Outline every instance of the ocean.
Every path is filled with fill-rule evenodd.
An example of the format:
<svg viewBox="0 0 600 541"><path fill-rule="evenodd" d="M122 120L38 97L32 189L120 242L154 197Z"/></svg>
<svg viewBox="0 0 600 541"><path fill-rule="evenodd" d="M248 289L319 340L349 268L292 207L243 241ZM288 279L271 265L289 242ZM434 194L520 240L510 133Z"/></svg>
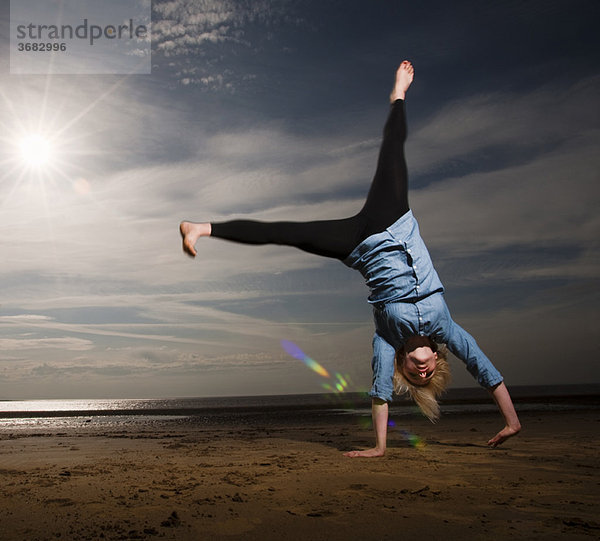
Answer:
<svg viewBox="0 0 600 541"><path fill-rule="evenodd" d="M342 423L349 417L368 420L370 416L370 398L364 393L342 393L261 396L139 399L0 400L0 436L23 431L28 433L65 432L83 430L125 431L129 428L150 430L159 426L194 426L199 428L226 425L270 426L274 424L301 425L317 418ZM600 384L580 385L516 386L509 388L517 411L556 411L600 409ZM471 414L492 412L497 409L487 392L480 388L450 389L440 402L443 415ZM397 398L390 408L390 418L419 415L415 405L403 398Z"/></svg>

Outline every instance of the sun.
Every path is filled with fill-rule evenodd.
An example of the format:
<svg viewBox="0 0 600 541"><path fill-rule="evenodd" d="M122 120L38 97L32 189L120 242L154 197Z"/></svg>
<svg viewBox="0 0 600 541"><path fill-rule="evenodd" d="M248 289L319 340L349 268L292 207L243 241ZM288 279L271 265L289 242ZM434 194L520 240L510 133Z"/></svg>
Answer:
<svg viewBox="0 0 600 541"><path fill-rule="evenodd" d="M53 155L53 149L51 141L46 137L40 134L34 133L25 135L21 138L18 144L19 156L22 162L27 166L31 168L38 168L48 164L52 161Z"/></svg>

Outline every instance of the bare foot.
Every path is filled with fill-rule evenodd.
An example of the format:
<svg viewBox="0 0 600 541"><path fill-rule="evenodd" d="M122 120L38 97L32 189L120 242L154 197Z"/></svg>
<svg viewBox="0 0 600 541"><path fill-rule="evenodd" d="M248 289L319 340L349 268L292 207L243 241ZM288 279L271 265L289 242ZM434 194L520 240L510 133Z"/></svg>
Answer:
<svg viewBox="0 0 600 541"><path fill-rule="evenodd" d="M197 253L195 247L197 240L201 237L206 236L210 236L211 232L211 223L198 223L183 221L180 225L180 231L183 241L183 251L192 257L195 257Z"/></svg>
<svg viewBox="0 0 600 541"><path fill-rule="evenodd" d="M351 451L343 454L344 456L352 458L358 458L356 457L367 458L381 457L385 455L385 451L378 448L371 449L358 451Z"/></svg>
<svg viewBox="0 0 600 541"><path fill-rule="evenodd" d="M392 103L399 99L405 99L406 92L412 83L414 76L414 69L410 61L404 60L397 69L394 88L390 96L390 102Z"/></svg>

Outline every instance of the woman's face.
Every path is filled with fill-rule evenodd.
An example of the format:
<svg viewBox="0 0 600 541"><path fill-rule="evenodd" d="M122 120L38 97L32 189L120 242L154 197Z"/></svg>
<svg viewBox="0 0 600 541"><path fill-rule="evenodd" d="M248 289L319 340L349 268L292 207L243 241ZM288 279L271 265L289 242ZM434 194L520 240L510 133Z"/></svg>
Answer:
<svg viewBox="0 0 600 541"><path fill-rule="evenodd" d="M405 354L404 361L402 365L402 371L405 377L414 385L426 385L430 380L434 373L437 362L437 353L433 352L429 346L421 346Z"/></svg>

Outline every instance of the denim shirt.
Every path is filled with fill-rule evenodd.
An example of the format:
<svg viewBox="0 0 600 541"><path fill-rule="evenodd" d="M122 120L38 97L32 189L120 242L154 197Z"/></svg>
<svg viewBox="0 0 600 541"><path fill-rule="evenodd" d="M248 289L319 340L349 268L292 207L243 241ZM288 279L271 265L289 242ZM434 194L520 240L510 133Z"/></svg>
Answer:
<svg viewBox="0 0 600 541"><path fill-rule="evenodd" d="M434 268L428 251L420 235L417 222L410 210L384 231L370 236L357 246L344 262L348 266L361 272L371 292L368 300L371 304L394 302L413 302L437 292L444 292L442 284Z"/></svg>
<svg viewBox="0 0 600 541"><path fill-rule="evenodd" d="M482 386L488 388L496 385L504 379L477 344L473 337L452 320L443 296L444 288L434 268L428 251L420 235L418 225L411 210L384 231L370 236L358 245L344 261L347 266L361 272L370 290L368 301L373 307L376 331L374 342L374 386L371 394L385 400L391 400L391 378L393 374L395 351L401 347L408 337L415 335L425 335L440 343L444 343L453 354L465 363L467 369ZM381 391L375 391L377 384L381 387ZM388 344L376 343L381 339Z"/></svg>

